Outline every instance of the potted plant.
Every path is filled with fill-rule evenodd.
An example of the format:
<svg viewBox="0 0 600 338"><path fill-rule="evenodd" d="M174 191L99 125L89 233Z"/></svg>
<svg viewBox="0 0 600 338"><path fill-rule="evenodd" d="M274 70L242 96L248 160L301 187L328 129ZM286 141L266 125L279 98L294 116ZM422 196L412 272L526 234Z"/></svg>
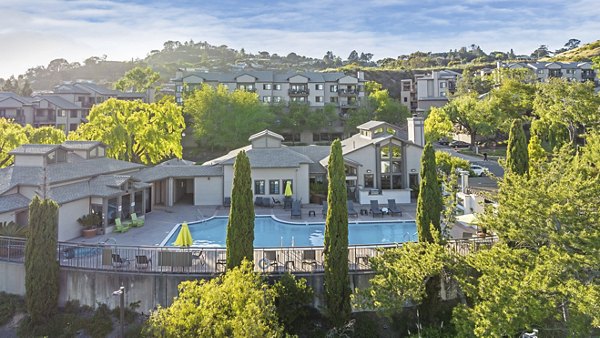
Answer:
<svg viewBox="0 0 600 338"><path fill-rule="evenodd" d="M83 228L82 233L83 237L87 238L94 237L97 232L96 227L100 225L102 221L101 215L95 213L91 213L80 217L77 221Z"/></svg>

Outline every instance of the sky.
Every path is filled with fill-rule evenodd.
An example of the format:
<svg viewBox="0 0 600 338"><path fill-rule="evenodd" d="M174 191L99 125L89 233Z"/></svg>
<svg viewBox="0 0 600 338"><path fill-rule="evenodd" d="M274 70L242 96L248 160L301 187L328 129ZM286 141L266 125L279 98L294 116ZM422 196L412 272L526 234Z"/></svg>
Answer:
<svg viewBox="0 0 600 338"><path fill-rule="evenodd" d="M345 60L352 50L374 54L374 60L416 52L442 52L473 44L478 45L486 52L514 50L516 54L529 54L540 45L548 45L550 50L560 49L571 37L586 43L600 39L600 7L597 0L547 0L543 1L481 0L420 1L404 0L304 0L300 1L258 0L233 1L189 0L178 1L158 0L119 1L115 0L0 0L0 78L22 74L29 68L47 65L53 59L64 58L71 62L81 62L88 57L107 55L107 59L121 61L146 57L151 50L162 49L164 41L205 41L213 45L223 45L253 53L265 51L285 56L291 52L320 59L328 50Z"/></svg>

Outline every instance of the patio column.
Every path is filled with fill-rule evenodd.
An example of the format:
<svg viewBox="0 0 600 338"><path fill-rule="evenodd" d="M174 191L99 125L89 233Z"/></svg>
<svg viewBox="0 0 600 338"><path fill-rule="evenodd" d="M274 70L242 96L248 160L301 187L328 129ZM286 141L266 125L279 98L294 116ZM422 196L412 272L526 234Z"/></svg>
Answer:
<svg viewBox="0 0 600 338"><path fill-rule="evenodd" d="M168 207L172 207L173 205L174 193L174 180L171 176L167 181L166 194L166 206Z"/></svg>

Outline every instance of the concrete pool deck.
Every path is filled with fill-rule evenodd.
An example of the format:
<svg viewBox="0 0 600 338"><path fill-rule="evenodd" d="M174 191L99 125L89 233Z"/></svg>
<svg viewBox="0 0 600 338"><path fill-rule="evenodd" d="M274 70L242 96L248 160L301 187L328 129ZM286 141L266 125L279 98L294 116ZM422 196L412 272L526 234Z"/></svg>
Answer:
<svg viewBox="0 0 600 338"><path fill-rule="evenodd" d="M132 228L126 233L111 233L90 238L79 237L68 242L94 244L105 241L110 238L115 240L117 245L146 246L158 246L174 227L178 223L202 220L215 216L228 216L230 207L216 206L195 206L188 204L178 204L170 208L156 208L145 216L145 226L138 228ZM260 207L255 207L255 215L272 215L281 220L300 223L311 222L324 222L321 205L313 204L302 205L302 218L291 219L291 213L289 209L284 209L280 205L272 208ZM353 217L349 220L363 222L377 220L391 221L396 220L409 220L414 221L416 216L416 203L398 205L403 212L402 216L394 216L386 215L382 218L367 214L360 215L361 209L369 210L370 206L355 204L355 210L360 213L357 218ZM456 226L450 230L451 238L463 238L463 232L475 233L474 229Z"/></svg>

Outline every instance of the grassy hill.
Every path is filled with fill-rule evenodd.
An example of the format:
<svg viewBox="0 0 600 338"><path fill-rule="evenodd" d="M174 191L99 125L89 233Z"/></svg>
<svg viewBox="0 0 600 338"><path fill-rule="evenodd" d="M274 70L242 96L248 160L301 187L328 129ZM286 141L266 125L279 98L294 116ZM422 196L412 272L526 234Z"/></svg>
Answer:
<svg viewBox="0 0 600 338"><path fill-rule="evenodd" d="M541 61L590 61L594 57L600 56L600 40L594 41L596 42L589 43L577 48L561 53L550 58L544 59Z"/></svg>

